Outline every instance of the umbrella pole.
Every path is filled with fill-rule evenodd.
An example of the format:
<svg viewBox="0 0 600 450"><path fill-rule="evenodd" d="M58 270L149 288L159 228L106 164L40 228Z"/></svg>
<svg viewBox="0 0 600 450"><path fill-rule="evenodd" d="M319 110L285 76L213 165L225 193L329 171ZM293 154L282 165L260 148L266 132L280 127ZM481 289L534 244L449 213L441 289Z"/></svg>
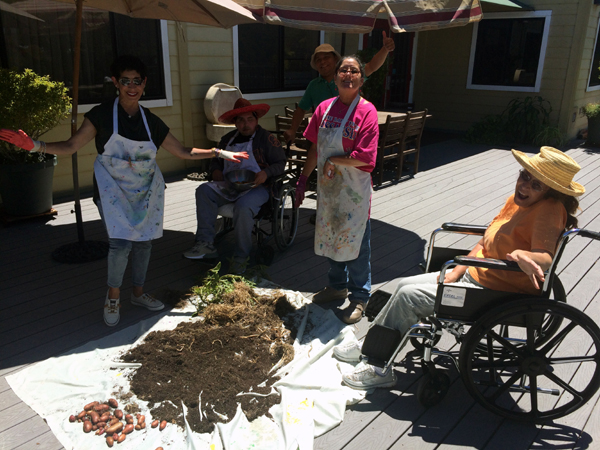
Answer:
<svg viewBox="0 0 600 450"><path fill-rule="evenodd" d="M71 136L75 135L77 131L78 97L79 91L79 79L81 51L82 17L82 0L77 0L76 7L76 23L74 49L73 82L73 100L71 124ZM72 166L75 202L75 211L79 244L83 244L85 240L83 226L83 222L80 201L80 195L78 175L78 163L77 152L72 154Z"/></svg>
<svg viewBox="0 0 600 450"><path fill-rule="evenodd" d="M80 195L78 175L78 166L77 151L72 156L72 163L75 209L76 221L78 236L78 242L61 246L52 252L52 257L59 262L66 263L79 263L91 261L103 258L108 254L108 243L101 241L85 241L80 200ZM74 46L73 100L71 124L71 136L77 133L77 125L79 81L81 50L82 18L83 0L77 0L76 5L76 26Z"/></svg>

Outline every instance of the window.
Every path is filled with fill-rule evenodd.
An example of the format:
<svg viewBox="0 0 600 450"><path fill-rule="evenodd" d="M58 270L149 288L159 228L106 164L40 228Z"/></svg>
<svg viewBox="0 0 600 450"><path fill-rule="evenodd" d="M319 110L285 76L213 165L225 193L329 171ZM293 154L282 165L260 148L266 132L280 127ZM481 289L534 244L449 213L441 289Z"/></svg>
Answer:
<svg viewBox="0 0 600 450"><path fill-rule="evenodd" d="M165 75L170 73L163 60L163 50L166 39L166 26L157 20L132 19L126 16L84 7L83 17L79 87L79 105L94 104L114 97L115 89L110 77L110 64L118 54L134 54L144 61L148 68L148 81L144 100L150 100L150 106L165 106L171 95ZM53 80L62 81L71 90L73 83L73 51L75 28L75 5L45 0L29 0L10 3L17 12L0 11L0 58L2 66L17 70L29 68L40 74L49 75Z"/></svg>
<svg viewBox="0 0 600 450"><path fill-rule="evenodd" d="M535 12L501 14L487 14L483 20L475 25L474 29L467 87L471 89L501 90L512 91L539 92L549 28L551 11L537 11Z"/></svg>
<svg viewBox="0 0 600 450"><path fill-rule="evenodd" d="M595 45L593 57L591 63L590 73L587 92L588 91L600 90L600 44L599 40L600 34L600 20L599 22Z"/></svg>
<svg viewBox="0 0 600 450"><path fill-rule="evenodd" d="M310 67L310 59L314 50L319 45L321 38L319 31L309 31L263 24L250 24L237 26L237 49L238 59L236 83L244 95L253 93L286 92L288 96L291 91L303 91L311 80L317 76L317 72Z"/></svg>

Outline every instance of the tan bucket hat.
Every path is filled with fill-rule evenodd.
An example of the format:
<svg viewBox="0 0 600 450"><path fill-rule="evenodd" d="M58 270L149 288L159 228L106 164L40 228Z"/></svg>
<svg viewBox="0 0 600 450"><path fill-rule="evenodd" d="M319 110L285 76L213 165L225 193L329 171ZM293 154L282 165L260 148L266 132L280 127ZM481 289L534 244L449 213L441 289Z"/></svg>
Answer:
<svg viewBox="0 0 600 450"><path fill-rule="evenodd" d="M326 53L330 52L334 54L339 62L340 57L342 56L329 44L320 44L315 50L311 58L311 60L310 64L312 68L318 71L318 70L315 63L315 58L317 53Z"/></svg>
<svg viewBox="0 0 600 450"><path fill-rule="evenodd" d="M581 168L575 160L559 150L547 146L540 148L540 153L530 157L523 153L517 150L512 150L513 155L520 164L537 179L551 188L564 194L577 197L581 195L585 192L585 188L580 184L573 181L573 177Z"/></svg>

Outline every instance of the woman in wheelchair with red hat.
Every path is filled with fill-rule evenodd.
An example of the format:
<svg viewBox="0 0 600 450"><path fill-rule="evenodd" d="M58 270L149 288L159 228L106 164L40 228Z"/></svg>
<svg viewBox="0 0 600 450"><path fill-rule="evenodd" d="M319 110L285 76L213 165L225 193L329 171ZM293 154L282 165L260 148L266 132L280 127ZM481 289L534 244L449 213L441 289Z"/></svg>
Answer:
<svg viewBox="0 0 600 450"><path fill-rule="evenodd" d="M507 200L503 208L487 228L484 235L468 255L483 258L503 259L516 262L523 273L462 266L458 266L446 273L444 283L452 283L459 286L539 295L544 278L544 271L550 267L558 241L564 230L577 226L577 220L574 216L579 206L577 198L585 192L584 187L572 180L581 167L570 157L557 149L542 146L540 153L530 157L520 151L512 150L514 156L522 167L516 183L515 192ZM403 335L422 318L433 314L439 276L438 272L403 278L391 298L374 320L372 326L379 325L400 331ZM343 375L344 383L356 389L370 389L376 387L390 387L396 385L396 377L391 368L385 371L361 361L352 372ZM362 343L355 339L334 348L334 354L338 359L349 362L359 362Z"/></svg>

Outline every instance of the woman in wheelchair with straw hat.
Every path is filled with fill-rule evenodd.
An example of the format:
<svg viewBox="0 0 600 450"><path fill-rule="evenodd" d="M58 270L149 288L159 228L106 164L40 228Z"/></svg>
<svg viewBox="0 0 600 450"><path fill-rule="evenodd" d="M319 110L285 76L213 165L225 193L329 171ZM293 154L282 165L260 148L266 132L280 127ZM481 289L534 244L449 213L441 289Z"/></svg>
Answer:
<svg viewBox="0 0 600 450"><path fill-rule="evenodd" d="M532 294L539 294L544 280L544 271L550 267L557 243L564 230L577 226L577 220L574 216L579 206L577 198L585 192L584 187L572 180L580 168L576 161L559 150L549 147L542 147L540 153L530 157L520 151L512 150L513 155L522 167L516 183L515 192L507 200L503 208L487 228L483 237L468 255L482 258L505 259L517 263L523 273L462 266L458 266L445 274L444 284L452 283L458 286ZM438 272L403 278L391 298L374 320L372 326L379 325L400 331L403 335L422 318L433 314L439 276ZM396 378L391 368L385 372L362 361L351 373L343 375L344 383L356 389L368 389L376 387L390 387L396 385ZM334 354L338 359L349 362L359 362L362 343L355 339L334 348Z"/></svg>

